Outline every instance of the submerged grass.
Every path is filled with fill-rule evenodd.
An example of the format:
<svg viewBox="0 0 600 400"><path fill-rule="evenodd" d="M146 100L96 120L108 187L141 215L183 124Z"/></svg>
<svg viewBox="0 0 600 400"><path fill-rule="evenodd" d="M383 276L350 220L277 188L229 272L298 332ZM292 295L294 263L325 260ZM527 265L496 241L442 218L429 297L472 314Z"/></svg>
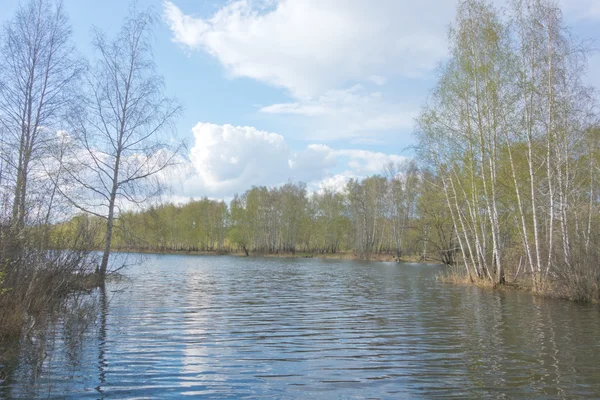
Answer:
<svg viewBox="0 0 600 400"><path fill-rule="evenodd" d="M68 242L70 249L58 250L52 249L51 241L45 233L28 227L16 232L14 227L0 225L0 365L5 364L4 359L19 346L20 341L40 325L45 314L61 305L71 294L88 292L102 284L102 278L95 273L97 263L96 256L92 256L90 251L91 245L81 236Z"/></svg>
<svg viewBox="0 0 600 400"><path fill-rule="evenodd" d="M22 335L27 333L25 328L29 321L33 320L47 309L52 307L72 293L89 291L97 287L102 283L102 279L95 273L74 273L50 271L43 271L36 274L37 276L24 287L18 288L5 288L4 294L0 295L0 359L4 348L12 342L19 339Z"/></svg>

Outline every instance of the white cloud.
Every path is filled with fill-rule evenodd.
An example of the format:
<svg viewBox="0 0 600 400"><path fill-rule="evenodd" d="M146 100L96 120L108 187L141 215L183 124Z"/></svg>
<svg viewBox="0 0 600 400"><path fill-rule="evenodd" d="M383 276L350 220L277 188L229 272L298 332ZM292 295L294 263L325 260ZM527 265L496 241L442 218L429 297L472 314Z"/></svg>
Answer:
<svg viewBox="0 0 600 400"><path fill-rule="evenodd" d="M322 193L325 189L334 191L339 192L343 192L348 181L352 178L356 178L358 177L349 171L344 171L344 172L328 177L324 179L315 186L315 191Z"/></svg>
<svg viewBox="0 0 600 400"><path fill-rule="evenodd" d="M225 5L208 19L186 15L173 2L164 1L164 15L173 33L173 40L189 49L201 49L215 56L233 76L247 77L288 89L294 97L307 97L320 95L329 89L346 86L348 82L369 82L381 85L391 76L397 75L414 77L428 73L446 53L446 25L453 13L454 5L452 1L426 0L417 1L379 0L376 6L364 0L235 0Z"/></svg>
<svg viewBox="0 0 600 400"><path fill-rule="evenodd" d="M337 160L335 155L329 147L321 144L311 144L305 149L299 152L292 154L289 161L290 169L290 178L301 181L310 182L321 179L328 175L328 171L337 166Z"/></svg>
<svg viewBox="0 0 600 400"><path fill-rule="evenodd" d="M209 30L209 26L203 20L194 18L183 14L180 9L176 7L173 3L167 1L164 4L164 13L169 23L174 36L174 41L188 46L192 48L198 46L197 40Z"/></svg>
<svg viewBox="0 0 600 400"><path fill-rule="evenodd" d="M375 3L362 0L232 0L223 5L213 14L205 18L186 14L173 1L164 1L164 16L172 31L174 41L191 50L203 50L213 55L234 76L247 77L288 89L297 98L318 96L329 90L360 82L382 85L395 75L412 77L430 73L435 66L447 53L447 27L454 20L457 0L379 0ZM570 24L579 19L600 19L600 0L558 0ZM493 0L498 7L508 6L507 0Z"/></svg>
<svg viewBox="0 0 600 400"><path fill-rule="evenodd" d="M310 117L314 125L320 127L313 130L313 135L307 137L333 140L341 138L354 137L373 139L374 134L381 131L400 130L407 130L411 129L418 111L414 106L409 106L386 100L384 95L380 92L369 92L363 85L355 85L349 89L339 90L331 90L318 97L299 100L295 102L275 104L260 108L261 113L295 115Z"/></svg>
<svg viewBox="0 0 600 400"><path fill-rule="evenodd" d="M342 157L347 157L349 160L348 165L357 175L362 176L377 174L382 172L383 167L387 165L390 162L397 164L401 163L406 160L406 157L395 155L391 155L379 152L375 152L363 150L338 150L336 151L332 151L335 156Z"/></svg>
<svg viewBox="0 0 600 400"><path fill-rule="evenodd" d="M377 75L371 75L373 76L369 76L367 79L377 85L380 86L384 85L386 83L387 79L381 76Z"/></svg>
<svg viewBox="0 0 600 400"><path fill-rule="evenodd" d="M310 188L316 189L325 184L332 184L338 187L350 177L357 177L380 173L388 162L401 163L405 158L400 156L362 150L344 149L334 149L322 144L312 144L297 152L291 151L284 138L279 134L262 131L252 127L245 127L204 123L198 123L193 129L195 141L189 155L190 162L186 172L187 176L183 183L183 197L229 197L236 192L242 192L254 185L274 186L284 183L289 179L306 182Z"/></svg>
<svg viewBox="0 0 600 400"><path fill-rule="evenodd" d="M285 103L275 104L261 108L260 111L265 113L278 114L293 114L307 116L319 116L331 114L332 110L327 108L325 105L315 103L311 104L310 100L302 103L295 102L293 103Z"/></svg>
<svg viewBox="0 0 600 400"><path fill-rule="evenodd" d="M186 191L196 192L205 190L214 193L226 193L237 190L245 186L249 187L253 185L264 184L268 185L278 183L282 177L281 171L288 169L289 148L281 135L258 130L251 127L236 127L229 125L218 125L203 123L198 123L193 129L195 144L190 151L190 159L195 171L195 178L186 183Z"/></svg>

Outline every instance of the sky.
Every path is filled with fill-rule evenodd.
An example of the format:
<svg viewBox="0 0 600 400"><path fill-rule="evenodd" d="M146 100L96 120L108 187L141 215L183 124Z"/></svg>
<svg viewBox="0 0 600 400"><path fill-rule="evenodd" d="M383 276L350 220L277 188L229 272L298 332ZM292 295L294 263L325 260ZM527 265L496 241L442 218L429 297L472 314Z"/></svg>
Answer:
<svg viewBox="0 0 600 400"><path fill-rule="evenodd" d="M380 173L388 162L398 163L412 156L414 120L436 81L436 69L447 55L447 30L454 17L456 4L453 0L172 0L138 0L138 8L152 7L160 17L154 32L154 54L158 70L164 77L167 96L177 97L185 109L176 126L179 138L187 141L186 165L173 177L172 197L174 201L203 197L228 198L255 185L275 186L290 180L306 182L312 191L322 187L340 188L348 178ZM125 0L84 1L63 0L73 28L73 39L81 55L91 58L90 29L94 25L110 34L117 31L129 9ZM594 47L600 46L600 0L560 0L566 22L576 36L591 40ZM596 51L589 59L588 82L600 88L600 57ZM1 0L0 23L9 18L18 6L20 0Z"/></svg>

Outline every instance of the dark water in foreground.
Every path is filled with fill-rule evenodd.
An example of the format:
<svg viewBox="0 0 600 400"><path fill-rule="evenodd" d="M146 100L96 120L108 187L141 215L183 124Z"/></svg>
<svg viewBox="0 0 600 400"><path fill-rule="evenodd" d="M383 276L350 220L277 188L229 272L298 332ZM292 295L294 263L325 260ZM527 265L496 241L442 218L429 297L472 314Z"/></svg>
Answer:
<svg viewBox="0 0 600 400"><path fill-rule="evenodd" d="M0 386L0 398L179 398L185 396L221 398L559 398L600 397L600 308L544 299L517 292L502 293L443 284L435 280L438 266L310 260L262 259L223 257L156 256L126 271L133 280L110 284L104 297L101 292L76 301L73 312L60 319L44 334L21 343L19 364L11 367L9 376Z"/></svg>

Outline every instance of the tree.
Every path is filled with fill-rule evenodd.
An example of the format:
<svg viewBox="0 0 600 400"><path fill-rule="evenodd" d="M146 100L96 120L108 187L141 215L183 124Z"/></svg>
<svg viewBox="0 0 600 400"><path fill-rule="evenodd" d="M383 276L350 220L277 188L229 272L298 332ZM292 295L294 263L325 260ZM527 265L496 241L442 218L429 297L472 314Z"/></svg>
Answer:
<svg viewBox="0 0 600 400"><path fill-rule="evenodd" d="M251 236L250 225L246 211L246 196L241 197L236 194L232 200L230 205L231 219L231 227L229 232L229 236L232 242L240 247L244 252L246 256L250 255L248 249L251 242Z"/></svg>
<svg viewBox="0 0 600 400"><path fill-rule="evenodd" d="M74 101L76 85L83 70L83 65L70 42L71 29L61 3L48 0L32 0L28 3L20 7L15 15L4 28L0 50L0 128L4 131L0 141L2 161L14 177L11 181L12 191L12 202L11 225L15 228L17 233L22 231L26 221L28 212L28 196L31 189L31 172L47 154L64 119L65 114Z"/></svg>
<svg viewBox="0 0 600 400"><path fill-rule="evenodd" d="M438 260L447 265L452 265L455 263L457 248L454 237L455 229L448 209L439 177L426 170L423 174L423 182L418 200L417 208L419 217L418 222L420 234L420 239L434 249L439 255ZM425 250L423 258L428 257Z"/></svg>
<svg viewBox="0 0 600 400"><path fill-rule="evenodd" d="M162 78L158 75L152 58L151 35L155 17L149 12L139 12L132 7L129 15L119 33L110 41L98 29L94 33L93 46L98 57L94 67L87 74L86 96L83 100L80 112L72 122L76 138L80 146L77 153L72 154L73 161L69 169L68 178L78 191L63 191L75 207L104 219L106 223L103 255L99 270L102 277L106 274L111 248L115 220L121 207L126 204L134 205L139 204L160 193L164 185L164 172L176 163L181 144L173 145L166 133L182 109L174 100L164 96Z"/></svg>
<svg viewBox="0 0 600 400"><path fill-rule="evenodd" d="M385 232L386 193L387 181L384 177L378 175L363 179L362 181L351 179L347 184L346 188L349 214L355 228L355 250L363 257L369 259L372 253L381 250L382 238L386 237Z"/></svg>
<svg viewBox="0 0 600 400"><path fill-rule="evenodd" d="M306 233L312 233L315 248L322 253L335 253L341 248L343 239L349 228L349 222L347 214L345 195L326 188L318 192L313 194L311 201L312 220L308 224L310 225L305 228Z"/></svg>
<svg viewBox="0 0 600 400"><path fill-rule="evenodd" d="M569 276L578 268L588 271L593 267L580 260L577 268L573 255L574 248L584 248L581 260L590 260L590 223L597 208L597 199L594 194L597 175L594 153L594 127L597 120L596 105L591 89L583 84L586 50L571 37L562 22L560 9L553 0L514 0L507 14L509 18L502 18L491 2L483 0L466 0L459 5L456 23L450 34L450 59L442 68L439 82L418 120L418 138L421 160L435 170L440 182L468 275L491 280L496 284L504 284L506 264L520 264L524 260L536 289L543 289L546 280L560 268L569 270Z"/></svg>

